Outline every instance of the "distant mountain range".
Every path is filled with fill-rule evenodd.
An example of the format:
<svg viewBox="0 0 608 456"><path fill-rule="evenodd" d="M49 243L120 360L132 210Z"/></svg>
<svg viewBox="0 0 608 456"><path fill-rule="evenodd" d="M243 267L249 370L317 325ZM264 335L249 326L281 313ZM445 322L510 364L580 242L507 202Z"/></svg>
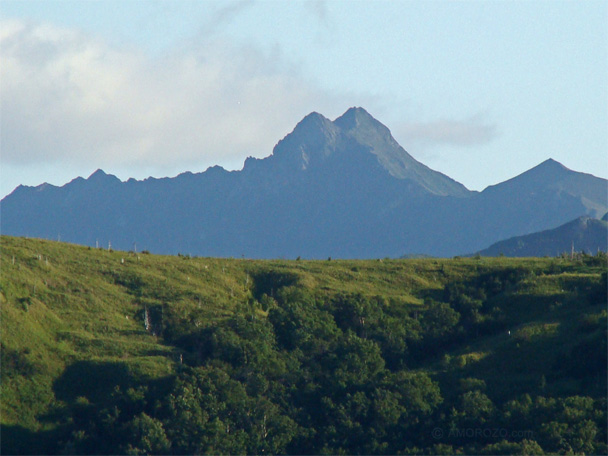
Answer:
<svg viewBox="0 0 608 456"><path fill-rule="evenodd" d="M482 256L496 256L503 255L513 257L530 257L557 256L564 253L579 252L584 252L588 254L594 254L600 251L606 252L608 248L608 213L600 220L584 216L580 217L572 221L553 229L522 236L518 236L498 242L478 253Z"/></svg>
<svg viewBox="0 0 608 456"><path fill-rule="evenodd" d="M37 187L20 186L0 202L2 234L54 239L93 246L111 244L113 248L127 250L136 247L158 253L230 257L283 258L370 258L416 254L447 256L478 251L498 241L556 227L581 216L599 217L608 210L608 180L570 170L554 160L548 160L517 177L479 192L468 191L463 185L417 161L396 142L388 129L361 108L352 108L333 122L318 113L308 114L274 149L272 154L264 159L248 158L242 170L229 172L217 166L197 174L188 172L173 178L122 181L99 170L86 179L78 178L60 188L45 183Z"/></svg>

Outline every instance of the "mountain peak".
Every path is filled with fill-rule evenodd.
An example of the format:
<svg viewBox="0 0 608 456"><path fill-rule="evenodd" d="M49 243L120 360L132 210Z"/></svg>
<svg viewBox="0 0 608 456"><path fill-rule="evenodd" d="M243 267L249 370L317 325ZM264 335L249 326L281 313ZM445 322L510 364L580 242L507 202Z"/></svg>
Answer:
<svg viewBox="0 0 608 456"><path fill-rule="evenodd" d="M352 107L333 122L317 112L310 113L299 122L291 133L284 138L275 146L271 160L265 163L278 163L284 173L285 167L306 171L328 163L331 156L331 165L336 169L352 169L357 160L361 166L374 166L374 161L368 161L371 155L384 170L393 177L402 180L406 179L416 183L430 193L441 195L466 196L469 192L464 186L418 162L403 149L392 136L390 130L361 107ZM263 161L248 160L245 167L251 171L256 163L261 166Z"/></svg>
<svg viewBox="0 0 608 456"><path fill-rule="evenodd" d="M548 159L541 163L542 164L558 164L562 165L560 163L555 160L551 158Z"/></svg>
<svg viewBox="0 0 608 456"><path fill-rule="evenodd" d="M280 141L274 148L272 158L283 163L290 163L301 169L306 169L311 161L323 160L323 157L329 156L335 147L340 131L331 121L322 115L316 112L312 112L303 118L296 126L293 131ZM252 164L256 160L251 160L246 163Z"/></svg>
<svg viewBox="0 0 608 456"><path fill-rule="evenodd" d="M549 158L538 165L523 173L519 177L525 177L537 182L541 180L553 180L564 177L573 173L573 171L569 169L554 159Z"/></svg>
<svg viewBox="0 0 608 456"><path fill-rule="evenodd" d="M367 117L369 118L373 118L364 108L355 106L348 109L341 117L346 119L351 118L363 118Z"/></svg>
<svg viewBox="0 0 608 456"><path fill-rule="evenodd" d="M90 175L87 179L87 180L91 180L100 179L105 177L108 175L102 169L98 169Z"/></svg>
<svg viewBox="0 0 608 456"><path fill-rule="evenodd" d="M297 138L306 142L311 141L315 143L319 141L323 138L327 138L336 136L336 127L331 121L322 115L316 112L312 112L303 118L296 126L290 135Z"/></svg>
<svg viewBox="0 0 608 456"><path fill-rule="evenodd" d="M569 169L559 162L551 158L550 158L537 165L536 169L537 168L542 169L549 169L553 170L560 171L564 170L569 171Z"/></svg>
<svg viewBox="0 0 608 456"><path fill-rule="evenodd" d="M508 180L498 184L487 187L486 190L491 191L495 191L500 188L505 188L516 187L521 188L523 184L527 188L540 188L549 185L555 185L557 180L574 172L555 160L550 158L530 169Z"/></svg>
<svg viewBox="0 0 608 456"><path fill-rule="evenodd" d="M378 121L364 109L360 107L351 107L341 116L334 121L334 124L346 131L361 128L374 128L379 129L386 133L388 132L388 128Z"/></svg>
<svg viewBox="0 0 608 456"><path fill-rule="evenodd" d="M352 107L333 122L342 132L359 143L369 148L370 152L376 156L379 163L395 178L414 180L427 190L438 195L455 195L464 196L468 194L468 190L464 186L441 174L427 167L416 160L404 149L398 144L387 127L372 116L364 109L360 107Z"/></svg>
<svg viewBox="0 0 608 456"><path fill-rule="evenodd" d="M116 181L120 182L120 181L116 176L109 174L105 173L102 169L98 169L87 178L87 182L99 183L104 182Z"/></svg>
<svg viewBox="0 0 608 456"><path fill-rule="evenodd" d="M317 112L312 112L307 115L298 123L294 129L294 132L304 130L308 131L312 129L325 129L333 123L321 114Z"/></svg>

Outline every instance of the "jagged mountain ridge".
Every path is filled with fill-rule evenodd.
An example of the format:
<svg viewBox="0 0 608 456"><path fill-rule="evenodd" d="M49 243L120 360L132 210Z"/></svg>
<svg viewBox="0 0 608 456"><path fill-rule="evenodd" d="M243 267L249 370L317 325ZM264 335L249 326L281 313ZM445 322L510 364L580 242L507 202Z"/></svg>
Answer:
<svg viewBox="0 0 608 456"><path fill-rule="evenodd" d="M550 160L515 178L480 192L472 192L450 178L419 163L396 142L388 129L361 108L352 108L333 122L317 113L308 115L276 145L271 155L262 159L248 158L241 171L227 171L220 167L212 167L202 173L185 173L173 178L122 181L99 170L86 179L78 178L60 188L46 184L35 188L21 186L1 201L2 233L56 239L93 246L98 244L128 250L136 243L139 248L159 253L189 253L194 255L247 257L370 258L415 253L444 256L476 251L501 239L554 227L585 214L594 216L607 210L606 180L568 170ZM556 181L570 183L556 187ZM531 172L540 177L531 179Z"/></svg>

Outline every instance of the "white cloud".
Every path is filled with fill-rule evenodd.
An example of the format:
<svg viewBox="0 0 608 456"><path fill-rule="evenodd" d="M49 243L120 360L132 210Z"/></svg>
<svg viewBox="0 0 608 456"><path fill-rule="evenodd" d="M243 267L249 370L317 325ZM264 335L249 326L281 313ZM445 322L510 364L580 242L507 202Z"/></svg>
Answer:
<svg viewBox="0 0 608 456"><path fill-rule="evenodd" d="M0 158L5 171L0 188L4 194L20 183L38 184L45 180L59 184L100 167L123 178L173 175L187 170L198 171L215 164L237 169L248 155L263 157L270 154L273 146L309 112L318 111L330 118L337 117L350 106L362 105L381 116L379 96L350 93L330 94L304 78L287 64L280 52L264 53L253 47L237 47L217 38L192 40L180 48L152 58L135 49L116 48L76 30L12 20L0 22ZM468 146L490 142L497 135L495 127L477 116L464 121L444 120L414 123L387 123L406 149L442 144Z"/></svg>
<svg viewBox="0 0 608 456"><path fill-rule="evenodd" d="M0 28L0 51L1 149L3 162L12 165L63 163L99 167L154 166L158 169L183 163L183 170L196 163L225 163L250 155L266 157L278 140L293 128L296 122L312 110L337 114L331 107L344 104L283 66L279 55L266 55L253 48L239 48L219 40L204 41L187 49L176 50L162 57L150 58L135 50L116 49L78 31L19 21L3 21Z"/></svg>

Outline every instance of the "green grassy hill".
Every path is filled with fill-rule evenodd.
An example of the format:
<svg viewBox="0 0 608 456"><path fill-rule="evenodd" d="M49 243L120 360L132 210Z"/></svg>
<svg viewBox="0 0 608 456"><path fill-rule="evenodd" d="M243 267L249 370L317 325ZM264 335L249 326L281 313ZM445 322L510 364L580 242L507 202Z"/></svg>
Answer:
<svg viewBox="0 0 608 456"><path fill-rule="evenodd" d="M2 453L309 453L472 453L505 454L528 451L603 453L606 449L606 255L569 258L478 258L342 261L272 261L156 256L143 253L115 252L46 241L2 236L0 281L2 378L1 403Z"/></svg>

